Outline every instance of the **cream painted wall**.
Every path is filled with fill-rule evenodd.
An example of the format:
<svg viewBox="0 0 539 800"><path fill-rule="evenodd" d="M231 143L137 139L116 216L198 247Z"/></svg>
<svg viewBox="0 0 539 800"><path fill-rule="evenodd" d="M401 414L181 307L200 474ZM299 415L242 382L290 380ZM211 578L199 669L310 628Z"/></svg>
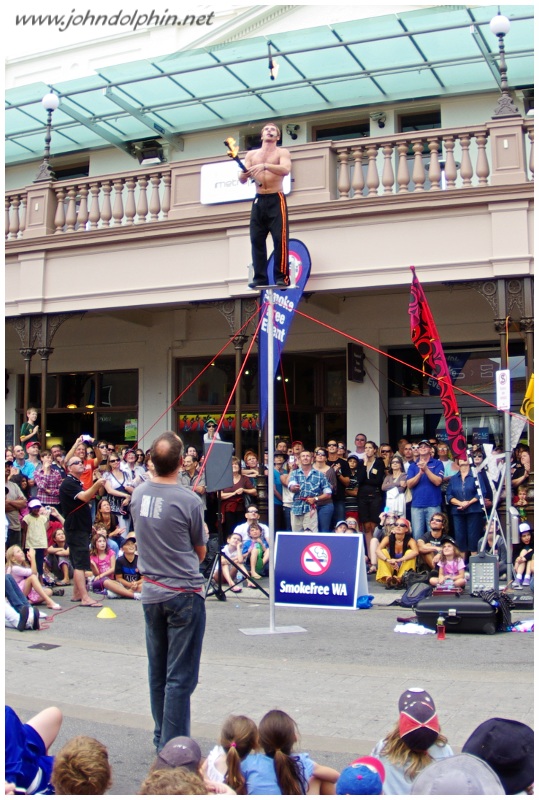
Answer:
<svg viewBox="0 0 539 800"><path fill-rule="evenodd" d="M54 351L49 362L49 372L89 371L126 368L139 370L139 436L148 431L174 400L174 359L201 357L210 359L221 349L232 333L224 316L215 308L199 304L185 309L144 311L136 309L114 313L91 313L66 321L58 331L53 343ZM313 320L296 315L286 346L287 352L294 353L345 350L350 336L365 342L367 376L363 384L347 384L348 423L347 428L349 444L357 430L365 430L379 441L387 437L385 412L387 401L384 376L387 370L387 359L373 350L368 345L385 350L391 346L410 346L407 289L391 289L387 293L367 291L354 295L316 295L302 301L299 309ZM439 286L425 286L425 289L444 344L493 344L499 339L493 328L491 309L483 298L470 288L447 288ZM6 367L12 377L5 412L5 423L15 422L14 406L16 391L15 373L22 374L24 367L18 337L11 325L6 325ZM157 433L173 424L170 411L147 435L150 441ZM40 359L34 356L31 372L40 373ZM325 323L343 334L331 331L318 323ZM226 354L234 353L231 346Z"/></svg>

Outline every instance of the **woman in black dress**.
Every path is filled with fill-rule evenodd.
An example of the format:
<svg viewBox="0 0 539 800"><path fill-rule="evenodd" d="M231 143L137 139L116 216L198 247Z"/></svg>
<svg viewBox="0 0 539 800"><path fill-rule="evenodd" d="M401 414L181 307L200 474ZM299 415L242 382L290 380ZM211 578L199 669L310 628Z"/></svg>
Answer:
<svg viewBox="0 0 539 800"><path fill-rule="evenodd" d="M383 459L377 455L379 447L372 441L367 441L365 448L365 460L359 462L357 472L358 496L358 508L359 520L363 525L365 536L366 551L369 552L369 547L375 527L378 523L383 504L383 494L381 489L385 476L385 465Z"/></svg>

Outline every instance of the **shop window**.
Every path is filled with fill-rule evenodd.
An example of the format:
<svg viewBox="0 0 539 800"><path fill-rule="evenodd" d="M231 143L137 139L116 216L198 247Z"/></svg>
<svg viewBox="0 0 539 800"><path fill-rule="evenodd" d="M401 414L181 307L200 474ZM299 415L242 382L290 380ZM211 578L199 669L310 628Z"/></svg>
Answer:
<svg viewBox="0 0 539 800"><path fill-rule="evenodd" d="M136 441L138 418L138 371L134 370L108 372L49 374L47 378L46 398L47 402L47 427L46 436L48 443L58 443L69 446L82 433L110 439L116 443L127 441ZM41 408L41 375L31 375L30 380L30 405ZM25 409L21 408L24 394L24 375L18 376L19 424L25 419Z"/></svg>

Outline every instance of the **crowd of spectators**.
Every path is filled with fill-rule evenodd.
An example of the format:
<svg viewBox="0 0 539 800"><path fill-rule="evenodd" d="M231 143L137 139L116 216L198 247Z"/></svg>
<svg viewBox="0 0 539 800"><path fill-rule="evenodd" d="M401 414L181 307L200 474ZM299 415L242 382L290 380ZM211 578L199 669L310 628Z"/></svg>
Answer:
<svg viewBox="0 0 539 800"><path fill-rule="evenodd" d="M491 510L498 483L504 479L497 447L488 459L481 445L472 445L470 459L453 459L448 443L436 439L413 441L401 438L394 449L387 441L379 445L360 432L349 449L342 439L330 437L326 444L309 449L300 441L276 440L274 456L274 505L276 530L326 532L342 529L364 534L367 571L383 584L410 569L429 568L437 579L443 543L433 544L439 525L465 563L483 546L486 516ZM29 409L20 444L6 451L6 549L16 545L25 553L25 569L30 570L22 591L36 598L35 580L58 591L73 580L73 567L63 533L64 520L60 503L60 485L68 473L66 466L73 458L82 460L81 482L84 490L96 490L89 502L92 516L92 534L106 539L100 570L93 563L85 572L89 587L110 597L132 597L137 594L117 569L124 555L123 546L128 537L136 539L130 512L131 495L136 487L153 476L149 451L80 435L68 451L56 444L45 450L40 444L36 409ZM188 447L178 481L201 497L209 533L216 536L222 522L224 552L222 581L239 592L247 571L255 580L268 573L269 539L267 528L261 524L257 504L260 482L268 474L267 453L262 465L253 450L232 458L232 484L219 492L207 491L203 456L192 446ZM528 446L521 444L514 450L511 464L513 499L524 530L532 507L527 492L531 466ZM517 546L514 571L515 588L533 581L533 545L522 554ZM499 556L500 576L505 576L503 537L495 521L484 546ZM214 419L204 436L209 442L216 436ZM230 537L235 532L242 534L241 546Z"/></svg>
<svg viewBox="0 0 539 800"><path fill-rule="evenodd" d="M300 737L296 721L283 710L273 709L265 713L258 724L245 715L231 715L224 720L219 741L204 758L197 740L187 736L177 736L167 741L151 764L139 790L139 795L207 795L211 794L268 795L491 795L534 794L534 731L528 726L513 719L491 718L479 724L466 740L460 755L456 756L442 730L433 698L427 690L410 687L398 698L398 715L394 726L376 744L369 755L360 755L342 771L316 762L299 748ZM24 725L11 707L6 706L6 794L21 794L103 795L113 784L113 772L106 746L89 736L78 736L66 743L55 756L48 755L62 725L62 712L56 707L46 708Z"/></svg>

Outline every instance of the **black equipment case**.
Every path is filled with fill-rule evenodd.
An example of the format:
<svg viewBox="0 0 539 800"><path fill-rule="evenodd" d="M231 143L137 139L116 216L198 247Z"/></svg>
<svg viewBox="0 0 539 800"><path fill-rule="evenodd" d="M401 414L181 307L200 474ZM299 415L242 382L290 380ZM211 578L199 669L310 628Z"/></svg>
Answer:
<svg viewBox="0 0 539 800"><path fill-rule="evenodd" d="M421 600L415 608L418 623L432 629L436 629L436 623L439 616L444 616L446 633L476 633L495 634L497 629L497 620L496 615L497 609L481 598L468 595L454 596L446 596L438 595Z"/></svg>

